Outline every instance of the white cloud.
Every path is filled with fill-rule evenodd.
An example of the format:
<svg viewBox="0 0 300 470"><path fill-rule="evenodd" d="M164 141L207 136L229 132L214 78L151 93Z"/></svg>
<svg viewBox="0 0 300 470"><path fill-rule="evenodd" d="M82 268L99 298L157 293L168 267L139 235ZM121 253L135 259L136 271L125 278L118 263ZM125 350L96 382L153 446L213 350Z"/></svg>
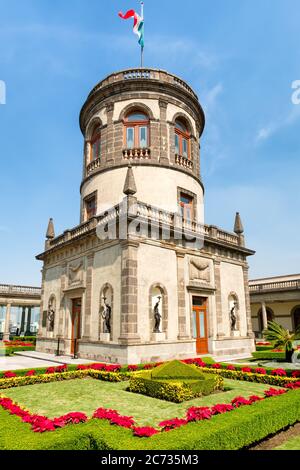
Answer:
<svg viewBox="0 0 300 470"><path fill-rule="evenodd" d="M256 135L255 140L256 143L267 140L278 132L282 129L294 124L300 117L300 105L293 105L293 107L289 113L284 116L281 120L276 120L272 121L268 124L260 129L259 130Z"/></svg>

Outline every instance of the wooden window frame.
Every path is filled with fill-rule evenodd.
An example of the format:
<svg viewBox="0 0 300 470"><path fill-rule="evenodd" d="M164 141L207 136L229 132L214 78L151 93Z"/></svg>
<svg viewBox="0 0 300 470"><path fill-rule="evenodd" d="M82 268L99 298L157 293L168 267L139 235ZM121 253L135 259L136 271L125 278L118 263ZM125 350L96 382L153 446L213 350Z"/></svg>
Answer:
<svg viewBox="0 0 300 470"><path fill-rule="evenodd" d="M147 130L147 146L142 148L149 148L150 146L150 120L148 116L142 111L136 110L136 111L132 111L128 113L124 121L124 138L125 148L129 149L127 139L127 129L129 128L133 128L134 130L134 144L133 149L139 149L143 147L141 147L140 136L140 129L144 126ZM149 119L145 120L129 121L128 119L130 115L134 114L136 112L136 113L141 112L139 113L144 114Z"/></svg>
<svg viewBox="0 0 300 470"><path fill-rule="evenodd" d="M90 220L97 215L97 194L95 191L94 193L88 196L84 199L84 221L86 222ZM95 203L95 211L94 215L88 216L87 204L92 201L93 199Z"/></svg>
<svg viewBox="0 0 300 470"><path fill-rule="evenodd" d="M94 130L91 138L89 142L90 148L90 154L89 163L98 159L99 158L101 158L101 131L100 126L96 126ZM94 155L93 146L98 142L100 152L99 150L99 153L98 155L95 159Z"/></svg>
<svg viewBox="0 0 300 470"><path fill-rule="evenodd" d="M191 133L187 131L188 132L184 132L177 128L176 125L176 124L177 119L175 122L175 136L178 136L179 142L179 155L190 160L191 160ZM184 138L187 142L187 157L184 156L183 147L183 142ZM176 140L175 142L175 151L176 149Z"/></svg>
<svg viewBox="0 0 300 470"><path fill-rule="evenodd" d="M182 208L184 214L183 216L184 220L194 220L195 216L195 212L194 197L184 192L180 192L179 200L179 204L181 213L182 215ZM191 204L187 204L181 201L181 198L184 197L191 200ZM186 217L186 209L189 208L190 210L191 216L190 218Z"/></svg>

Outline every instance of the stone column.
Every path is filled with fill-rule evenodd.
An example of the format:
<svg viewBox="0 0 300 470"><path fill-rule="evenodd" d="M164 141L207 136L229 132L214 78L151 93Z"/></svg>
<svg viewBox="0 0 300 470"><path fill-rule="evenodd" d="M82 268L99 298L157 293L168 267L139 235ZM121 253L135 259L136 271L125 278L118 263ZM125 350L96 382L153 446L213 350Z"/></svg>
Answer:
<svg viewBox="0 0 300 470"><path fill-rule="evenodd" d="M214 261L214 265L215 285L216 291L215 295L216 303L216 313L217 317L216 320L217 326L217 330L215 333L217 338L219 339L225 336L224 330L223 319L222 305L221 284L221 262L219 261Z"/></svg>
<svg viewBox="0 0 300 470"><path fill-rule="evenodd" d="M167 116L167 112L168 102L161 99L159 100L160 112L160 162L164 162L168 163L169 162L168 155L168 131Z"/></svg>
<svg viewBox="0 0 300 470"><path fill-rule="evenodd" d="M182 340L186 339L190 337L187 332L186 309L186 296L185 273L185 253L178 251L176 252L177 260L177 280L178 302L178 339Z"/></svg>
<svg viewBox="0 0 300 470"><path fill-rule="evenodd" d="M11 304L9 301L6 306L6 314L5 318L4 331L3 340L7 341L9 340L10 332L10 320L11 308Z"/></svg>
<svg viewBox="0 0 300 470"><path fill-rule="evenodd" d="M23 307L22 310L21 325L20 330L20 334L26 333L25 332L25 323L26 311L26 307Z"/></svg>
<svg viewBox="0 0 300 470"><path fill-rule="evenodd" d="M254 335L252 327L251 308L250 299L249 278L248 273L249 269L247 264L246 266L243 266L244 285L245 297L246 311L247 331L247 336L253 339Z"/></svg>
<svg viewBox="0 0 300 470"><path fill-rule="evenodd" d="M121 316L120 320L121 324L121 332L119 340L121 344L127 344L139 342L140 338L138 332L138 263L137 256L139 245L139 243L132 240L126 240L121 243L122 250L121 283ZM144 302L148 302L146 298Z"/></svg>
<svg viewBox="0 0 300 470"><path fill-rule="evenodd" d="M106 162L113 162L114 160L114 126L113 121L114 103L109 103L106 105L107 119L107 123L106 144Z"/></svg>
<svg viewBox="0 0 300 470"><path fill-rule="evenodd" d="M262 312L262 316L263 330L267 329L268 327L268 321L267 314L266 303L263 301L261 304Z"/></svg>
<svg viewBox="0 0 300 470"><path fill-rule="evenodd" d="M30 335L31 331L31 319L32 311L32 307L28 307L27 323L26 330L25 334L26 334Z"/></svg>
<svg viewBox="0 0 300 470"><path fill-rule="evenodd" d="M91 336L91 318L92 296L92 281L93 271L94 257L94 253L93 253L87 257L87 262L86 283L85 300L84 323L84 331L83 340L89 340Z"/></svg>

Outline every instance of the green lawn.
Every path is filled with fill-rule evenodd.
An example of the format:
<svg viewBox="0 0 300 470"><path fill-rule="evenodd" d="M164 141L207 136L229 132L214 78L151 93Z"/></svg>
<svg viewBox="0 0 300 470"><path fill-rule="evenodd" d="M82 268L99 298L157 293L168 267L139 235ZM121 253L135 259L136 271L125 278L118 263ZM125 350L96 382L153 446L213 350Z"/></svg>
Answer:
<svg viewBox="0 0 300 470"><path fill-rule="evenodd" d="M275 450L300 450L300 436L299 436L292 438L287 441L280 446L274 449Z"/></svg>
<svg viewBox="0 0 300 470"><path fill-rule="evenodd" d="M225 386L231 390L214 394L207 397L199 398L179 404L172 403L132 393L126 391L127 382L110 383L89 378L85 379L78 379L66 382L57 382L21 387L2 391L6 396L33 412L52 418L71 412L79 411L91 416L96 409L100 407L116 409L121 414L134 417L139 425L150 425L155 426L163 420L178 417L184 417L186 409L193 406L209 406L219 403L228 403L237 396L241 395L246 398L254 394L261 395L270 386L263 384L258 384L225 379Z"/></svg>

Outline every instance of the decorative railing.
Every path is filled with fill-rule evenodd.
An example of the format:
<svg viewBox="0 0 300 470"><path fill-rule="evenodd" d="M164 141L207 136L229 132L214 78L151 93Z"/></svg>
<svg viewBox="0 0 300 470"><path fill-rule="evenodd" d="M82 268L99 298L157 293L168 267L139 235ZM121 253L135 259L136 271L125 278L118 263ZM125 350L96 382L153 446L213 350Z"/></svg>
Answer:
<svg viewBox="0 0 300 470"><path fill-rule="evenodd" d="M153 223L165 227L169 227L171 231L182 230L189 233L193 232L202 237L215 240L220 243L228 245L241 246L240 238L235 234L221 230L217 227L213 226L204 225L195 220L182 219L179 213L175 212L170 212L163 209L146 204L137 200L136 205L128 207L123 204L117 205L109 210L74 228L66 231L61 235L48 242L48 249L56 248L65 243L79 238L90 233L94 232L98 224L102 226L116 222L122 217L139 217L149 224Z"/></svg>
<svg viewBox="0 0 300 470"><path fill-rule="evenodd" d="M22 296L20 295L35 297L40 297L41 295L41 288L35 287L20 286L0 284L0 294L15 295Z"/></svg>
<svg viewBox="0 0 300 470"><path fill-rule="evenodd" d="M151 152L150 148L136 148L134 149L124 149L123 152L123 157L126 159L150 159L151 157Z"/></svg>
<svg viewBox="0 0 300 470"><path fill-rule="evenodd" d="M90 96L106 86L125 80L127 81L134 80L155 80L175 85L180 87L187 91L191 94L197 99L198 99L196 94L193 90L185 81L180 78L165 71L157 69L134 68L134 69L125 70L111 74L95 86L93 90L91 91Z"/></svg>
<svg viewBox="0 0 300 470"><path fill-rule="evenodd" d="M150 79L153 77L154 79L154 77L151 70L141 69L134 69L126 71L123 73L123 77L125 80L140 79Z"/></svg>
<svg viewBox="0 0 300 470"><path fill-rule="evenodd" d="M93 160L87 167L86 173L87 171L87 176L88 176L97 169L100 168L101 164L101 158L96 158L98 159Z"/></svg>
<svg viewBox="0 0 300 470"><path fill-rule="evenodd" d="M250 292L253 293L257 293L269 291L288 290L296 290L300 289L300 279L295 279L297 280L291 280L281 281L271 282L259 284L251 284L251 280L250 283Z"/></svg>
<svg viewBox="0 0 300 470"><path fill-rule="evenodd" d="M191 170L193 170L193 162L189 159L187 157L176 154L175 156L175 160L176 164L177 164L185 168L187 168Z"/></svg>

